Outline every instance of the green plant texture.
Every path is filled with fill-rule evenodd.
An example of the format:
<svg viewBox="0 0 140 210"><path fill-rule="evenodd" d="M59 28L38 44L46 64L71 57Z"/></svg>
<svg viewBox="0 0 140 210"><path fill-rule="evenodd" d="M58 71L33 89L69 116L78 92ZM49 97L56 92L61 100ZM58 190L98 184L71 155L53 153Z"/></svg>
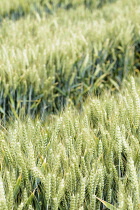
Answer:
<svg viewBox="0 0 140 210"><path fill-rule="evenodd" d="M1 129L0 136L0 171L1 169L0 178L0 201L1 209L50 209L75 210L79 209L90 210L94 210L103 209L103 204L111 209L125 210L126 209L139 209L140 201L140 145L139 141L140 135L140 105L139 101L140 93L140 88L136 88L135 81L133 77L129 81L124 83L125 87L122 91L113 95L107 91L101 98L95 97L90 98L83 105L83 112L78 111L72 107L67 107L60 115L51 115L43 125L40 120L33 121L29 118L25 121L17 120L6 128ZM96 199L96 195L100 200Z"/></svg>
<svg viewBox="0 0 140 210"><path fill-rule="evenodd" d="M115 210L140 210L140 73L140 0L28 0L0 0L0 210L102 210L106 209Z"/></svg>
<svg viewBox="0 0 140 210"><path fill-rule="evenodd" d="M8 15L4 18L2 10L10 11L12 6L16 10L18 6L30 8L34 1L15 1L1 1L0 12L2 18L0 30L0 91L0 113L4 120L10 115L29 114L35 117L38 113L43 119L47 113L53 113L59 111L69 103L73 103L77 106L81 106L82 103L89 94L96 93L98 96L105 88L115 90L119 89L123 80L130 73L137 73L140 68L140 54L139 50L140 42L140 27L139 22L140 16L139 9L140 11L139 1L118 0L113 3L107 3L102 7L96 8L91 11L83 6L83 1L74 1L78 6L67 11L61 8L48 15L45 11L37 12L34 8L32 13L26 11L24 16L18 20L14 20ZM61 1L62 4L67 4L68 1Z"/></svg>

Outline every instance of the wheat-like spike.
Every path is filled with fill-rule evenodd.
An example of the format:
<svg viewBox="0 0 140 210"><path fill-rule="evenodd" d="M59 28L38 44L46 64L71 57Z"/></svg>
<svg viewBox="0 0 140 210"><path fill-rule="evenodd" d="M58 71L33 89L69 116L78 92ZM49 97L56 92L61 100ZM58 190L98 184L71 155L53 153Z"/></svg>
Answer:
<svg viewBox="0 0 140 210"><path fill-rule="evenodd" d="M109 192L108 190L107 198L107 202L110 203L111 203L112 197L112 191L114 191L110 188Z"/></svg>
<svg viewBox="0 0 140 210"><path fill-rule="evenodd" d="M80 195L80 199L79 204L80 206L83 205L84 200L85 196L85 190L86 184L86 180L87 179L83 178L81 180Z"/></svg>
<svg viewBox="0 0 140 210"><path fill-rule="evenodd" d="M81 171L84 177L87 176L88 173L85 161L84 157L82 155L81 160Z"/></svg>
<svg viewBox="0 0 140 210"><path fill-rule="evenodd" d="M22 201L21 203L18 207L17 210L22 210L24 206L24 203Z"/></svg>
<svg viewBox="0 0 140 210"><path fill-rule="evenodd" d="M128 165L127 168L128 166L129 180L131 181L130 185L131 183L131 189L133 190L135 201L135 208L138 204L139 200L139 195L140 197L139 192L139 184L137 175L136 170L134 164L134 162L131 157L130 157L128 161Z"/></svg>
<svg viewBox="0 0 140 210"><path fill-rule="evenodd" d="M120 128L118 125L116 128L116 138L117 148L119 163L119 176L121 176L121 167L120 169L121 160L122 146L122 138Z"/></svg>
<svg viewBox="0 0 140 210"><path fill-rule="evenodd" d="M108 167L112 172L112 166L114 165L113 156L113 152L111 151L108 155ZM112 148L112 147L111 146L111 148Z"/></svg>
<svg viewBox="0 0 140 210"><path fill-rule="evenodd" d="M90 209L91 209L95 210L96 208L96 198L94 194L92 194L90 200Z"/></svg>
<svg viewBox="0 0 140 210"><path fill-rule="evenodd" d="M58 200L56 196L54 199L53 197L53 206L52 206L54 210L58 210Z"/></svg>
<svg viewBox="0 0 140 210"><path fill-rule="evenodd" d="M118 205L119 203L118 209L120 210L125 208L125 205L124 200L125 202L124 197L124 187L121 181L119 181L119 185L118 198Z"/></svg>
<svg viewBox="0 0 140 210"><path fill-rule="evenodd" d="M56 192L56 175L54 173L51 178L51 195L52 199L55 198Z"/></svg>
<svg viewBox="0 0 140 210"><path fill-rule="evenodd" d="M106 186L105 193L106 191L107 202L109 202L110 204L111 200L111 191L112 191L111 187L113 179L112 178L112 173L107 174L107 171L106 173L105 179L106 181Z"/></svg>
<svg viewBox="0 0 140 210"><path fill-rule="evenodd" d="M1 145L3 152L4 150L5 156L5 163L7 166L11 164L13 164L13 162L14 162L12 157L11 152L8 145L7 146L7 142L3 139L1 139Z"/></svg>
<svg viewBox="0 0 140 210"><path fill-rule="evenodd" d="M7 203L8 209L12 209L13 207L14 202L13 193L13 188L11 180L9 171L7 171L6 174L6 179L7 183L8 187L7 185L8 195L6 196L7 198Z"/></svg>
<svg viewBox="0 0 140 210"><path fill-rule="evenodd" d="M94 170L93 168L89 177L89 190L90 200L92 198L93 194L93 193L95 190L94 191L95 185L95 181L96 175Z"/></svg>
<svg viewBox="0 0 140 210"><path fill-rule="evenodd" d="M103 156L103 147L102 142L103 141L99 140L98 151L98 156L99 158Z"/></svg>
<svg viewBox="0 0 140 210"><path fill-rule="evenodd" d="M97 174L99 177L99 181L101 189L102 191L104 189L104 185L105 175L105 171L103 166L100 166L97 172Z"/></svg>
<svg viewBox="0 0 140 210"><path fill-rule="evenodd" d="M113 178L116 185L118 184L119 179L116 167L115 166L114 164L112 168Z"/></svg>
<svg viewBox="0 0 140 210"><path fill-rule="evenodd" d="M60 203L60 201L61 201L64 194L65 187L64 183L64 179L62 179L59 185L57 197L58 203Z"/></svg>
<svg viewBox="0 0 140 210"><path fill-rule="evenodd" d="M76 180L76 174L74 164L72 163L71 167L71 171L72 185L72 192L76 192L77 184L76 182L77 178Z"/></svg>
<svg viewBox="0 0 140 210"><path fill-rule="evenodd" d="M0 209L7 210L8 210L8 208L6 202L5 192L4 189L3 182L1 174L0 175Z"/></svg>
<svg viewBox="0 0 140 210"><path fill-rule="evenodd" d="M73 194L70 199L70 210L75 210L75 196Z"/></svg>
<svg viewBox="0 0 140 210"><path fill-rule="evenodd" d="M98 184L97 193L97 197L103 198L102 197L102 188L100 183ZM101 203L99 202L97 202L96 205L96 209L99 210L100 210Z"/></svg>
<svg viewBox="0 0 140 210"><path fill-rule="evenodd" d="M51 174L48 174L46 178L45 179L45 184L44 182L45 188L45 197L48 204L50 202L51 192Z"/></svg>
<svg viewBox="0 0 140 210"><path fill-rule="evenodd" d="M23 195L23 201L21 202L25 202L23 204L25 205L27 203L28 197L28 192L27 194L28 187L27 189L25 188L24 187L23 193L22 197Z"/></svg>
<svg viewBox="0 0 140 210"><path fill-rule="evenodd" d="M127 199L128 206L128 210L134 210L134 207L132 197L129 195Z"/></svg>

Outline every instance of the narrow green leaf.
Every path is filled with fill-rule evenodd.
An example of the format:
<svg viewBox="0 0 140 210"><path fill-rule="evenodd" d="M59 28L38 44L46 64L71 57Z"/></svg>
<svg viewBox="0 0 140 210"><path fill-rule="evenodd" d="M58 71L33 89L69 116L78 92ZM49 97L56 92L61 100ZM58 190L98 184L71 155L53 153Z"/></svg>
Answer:
<svg viewBox="0 0 140 210"><path fill-rule="evenodd" d="M105 205L108 209L112 210L116 210L118 209L109 203L97 197L95 198L97 199Z"/></svg>

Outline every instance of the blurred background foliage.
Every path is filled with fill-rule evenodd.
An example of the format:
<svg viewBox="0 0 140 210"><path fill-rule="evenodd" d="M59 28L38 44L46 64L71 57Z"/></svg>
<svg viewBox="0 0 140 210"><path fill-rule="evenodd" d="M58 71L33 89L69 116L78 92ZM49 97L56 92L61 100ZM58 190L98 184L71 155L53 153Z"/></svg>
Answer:
<svg viewBox="0 0 140 210"><path fill-rule="evenodd" d="M127 1L129 0L119 1L53 1L21 0L19 1L15 0L13 1L0 1L0 15L1 19L0 36L0 109L1 118L5 119L6 116L15 116L29 114L33 116L40 115L43 119L47 113L53 113L61 110L61 108L70 103L73 103L80 108L82 103L89 94L101 94L104 89L109 89L113 91L119 90L123 80L130 74L138 74L140 69L140 26L139 24L140 12L139 0ZM71 10L67 6L70 5Z"/></svg>

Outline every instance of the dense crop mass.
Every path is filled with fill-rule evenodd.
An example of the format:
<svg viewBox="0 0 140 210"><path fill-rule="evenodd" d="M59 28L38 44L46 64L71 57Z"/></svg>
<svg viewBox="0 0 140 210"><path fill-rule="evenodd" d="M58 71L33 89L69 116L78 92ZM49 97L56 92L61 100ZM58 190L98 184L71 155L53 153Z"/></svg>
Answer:
<svg viewBox="0 0 140 210"><path fill-rule="evenodd" d="M0 0L0 7L0 210L99 210L103 209L130 210L140 210L140 87L139 83L140 59L140 0L29 0Z"/></svg>
<svg viewBox="0 0 140 210"><path fill-rule="evenodd" d="M96 200L95 195L100 198L113 204L120 210L124 209L139 209L140 187L140 145L139 141L140 137L140 107L139 100L140 88L137 92L135 85L133 77L131 83L125 90L113 97L107 93L99 99L95 97L89 99L87 104L84 104L82 113L78 112L71 107L67 108L60 116L50 116L44 126L38 120L34 123L29 119L24 122L18 120L6 130L1 131L0 143L1 145L0 153L1 169L1 195L0 199L1 209L65 209L76 210L80 209L97 210L103 207L100 202Z"/></svg>

